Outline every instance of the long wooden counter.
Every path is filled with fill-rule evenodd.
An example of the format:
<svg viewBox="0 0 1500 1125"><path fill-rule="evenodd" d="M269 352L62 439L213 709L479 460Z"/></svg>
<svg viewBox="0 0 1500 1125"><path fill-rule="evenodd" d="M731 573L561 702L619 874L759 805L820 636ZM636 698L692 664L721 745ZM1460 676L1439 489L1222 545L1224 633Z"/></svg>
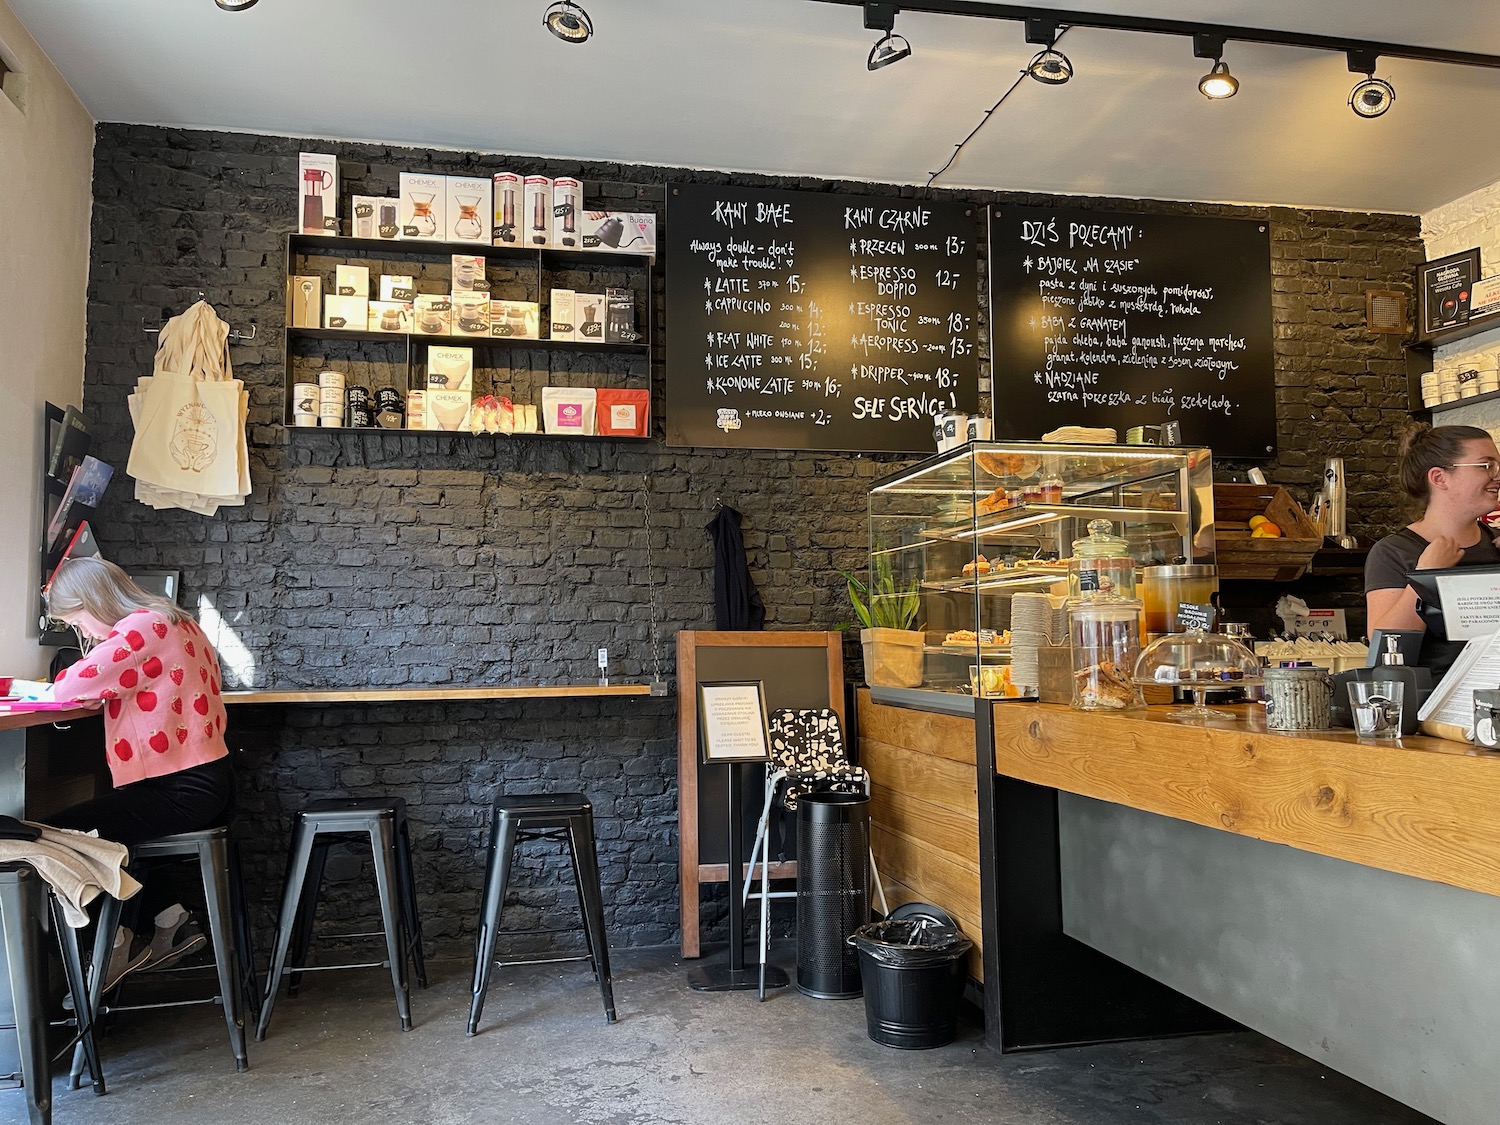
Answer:
<svg viewBox="0 0 1500 1125"><path fill-rule="evenodd" d="M1261 708L1246 705L1230 708L1236 719L1190 723L1173 720L1167 709L1127 713L1081 712L1059 705L1019 704L994 707L994 767L997 774L1299 849L1480 892L1500 895L1500 835L1492 827L1500 801L1500 756L1465 744L1421 736L1392 740L1360 740L1349 730L1296 733L1267 731Z"/></svg>

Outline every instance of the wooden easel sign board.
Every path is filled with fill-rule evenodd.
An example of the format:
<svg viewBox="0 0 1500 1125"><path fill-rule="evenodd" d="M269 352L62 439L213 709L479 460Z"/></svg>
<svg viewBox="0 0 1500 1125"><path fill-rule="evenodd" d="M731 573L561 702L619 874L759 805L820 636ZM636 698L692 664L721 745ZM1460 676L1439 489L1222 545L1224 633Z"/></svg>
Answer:
<svg viewBox="0 0 1500 1125"><path fill-rule="evenodd" d="M716 683L758 681L761 685L765 713L781 708L832 708L845 726L841 632L722 631L685 630L678 633L679 849L681 948L684 958L699 957L700 884L729 881L725 825L728 819L727 770L717 764L704 765L700 721L699 687ZM741 796L744 856L750 854L763 799L763 771L747 766ZM794 860L770 864L773 879L795 875Z"/></svg>

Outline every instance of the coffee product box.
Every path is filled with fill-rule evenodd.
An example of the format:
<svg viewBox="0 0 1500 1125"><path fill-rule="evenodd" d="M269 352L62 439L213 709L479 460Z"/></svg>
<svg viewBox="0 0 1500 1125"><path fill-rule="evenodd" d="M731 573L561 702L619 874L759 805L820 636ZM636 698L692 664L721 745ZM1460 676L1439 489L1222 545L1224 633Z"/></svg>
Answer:
<svg viewBox="0 0 1500 1125"><path fill-rule="evenodd" d="M425 397L425 429L457 432L468 428L468 418L472 403L472 392L468 390L446 390L436 389L429 385Z"/></svg>
<svg viewBox="0 0 1500 1125"><path fill-rule="evenodd" d="M603 342L604 338L606 297L601 293L575 293L573 311L575 340L591 342Z"/></svg>
<svg viewBox="0 0 1500 1125"><path fill-rule="evenodd" d="M366 330L368 313L368 299L361 297L328 295L324 297L324 328L360 331Z"/></svg>
<svg viewBox="0 0 1500 1125"><path fill-rule="evenodd" d="M451 260L451 291L455 293L462 292L479 292L488 295L491 288L486 273L486 261L484 257L476 255L452 255Z"/></svg>
<svg viewBox="0 0 1500 1125"><path fill-rule="evenodd" d="M635 296L632 290L625 288L607 288L605 296L606 304L604 338L608 343L639 343L642 336L635 327Z"/></svg>
<svg viewBox="0 0 1500 1125"><path fill-rule="evenodd" d="M577 340L574 319L575 292L570 289L559 289L555 288L551 290L549 307L549 338L555 340Z"/></svg>
<svg viewBox="0 0 1500 1125"><path fill-rule="evenodd" d="M581 239L579 225L583 215L583 182L575 177L558 177L553 181L552 196L552 245L559 248L576 249L580 247Z"/></svg>
<svg viewBox="0 0 1500 1125"><path fill-rule="evenodd" d="M362 266L341 264L336 266L336 275L335 292L337 296L369 298L369 270L367 266Z"/></svg>
<svg viewBox="0 0 1500 1125"><path fill-rule="evenodd" d="M400 176L400 196L399 209L400 235L403 240L444 241L448 238L446 219L447 188L445 176L402 172Z"/></svg>
<svg viewBox="0 0 1500 1125"><path fill-rule="evenodd" d="M288 278L288 293L286 326L296 328L317 328L322 326L322 277L314 275L299 275Z"/></svg>
<svg viewBox="0 0 1500 1125"><path fill-rule="evenodd" d="M370 301L368 307L367 330L374 332L410 333L412 324L412 306L409 302L393 301Z"/></svg>
<svg viewBox="0 0 1500 1125"><path fill-rule="evenodd" d="M353 196L351 200L353 235L358 238L393 240L399 238L398 209L398 199L392 198Z"/></svg>
<svg viewBox="0 0 1500 1125"><path fill-rule="evenodd" d="M412 333L418 335L452 335L452 303L450 294L417 294L414 301Z"/></svg>
<svg viewBox="0 0 1500 1125"><path fill-rule="evenodd" d="M338 213L338 189L337 158L333 154L299 153L298 187L299 197L299 229L302 234L335 235L339 234Z"/></svg>
<svg viewBox="0 0 1500 1125"><path fill-rule="evenodd" d="M493 181L488 177L464 177L448 176L446 180L446 216L447 230L446 241L490 245L492 240L491 228L492 212L491 198Z"/></svg>
<svg viewBox="0 0 1500 1125"><path fill-rule="evenodd" d="M397 275L386 274L380 275L379 288L379 299L383 301L397 301L412 302L415 298L414 278L410 275Z"/></svg>
<svg viewBox="0 0 1500 1125"><path fill-rule="evenodd" d="M427 391L459 391L470 392L472 388L473 366L473 348L433 345L427 348Z"/></svg>
<svg viewBox="0 0 1500 1125"><path fill-rule="evenodd" d="M580 224L580 246L584 249L611 252L654 255L656 251L656 215L647 213L602 212L593 217L585 213Z"/></svg>
<svg viewBox="0 0 1500 1125"><path fill-rule="evenodd" d="M535 302L497 300L491 302L491 323L493 336L504 338L539 339L539 305Z"/></svg>
<svg viewBox="0 0 1500 1125"><path fill-rule="evenodd" d="M552 215L552 179L546 176L528 175L523 180L524 189L523 232L522 243L530 246L543 247L551 244Z"/></svg>
<svg viewBox="0 0 1500 1125"><path fill-rule="evenodd" d="M491 333L491 301L488 292L454 292L452 296L453 335L480 336L490 337Z"/></svg>
<svg viewBox="0 0 1500 1125"><path fill-rule="evenodd" d="M517 172L497 172L492 177L492 240L494 245L517 245L521 237L520 231L524 215L524 178Z"/></svg>

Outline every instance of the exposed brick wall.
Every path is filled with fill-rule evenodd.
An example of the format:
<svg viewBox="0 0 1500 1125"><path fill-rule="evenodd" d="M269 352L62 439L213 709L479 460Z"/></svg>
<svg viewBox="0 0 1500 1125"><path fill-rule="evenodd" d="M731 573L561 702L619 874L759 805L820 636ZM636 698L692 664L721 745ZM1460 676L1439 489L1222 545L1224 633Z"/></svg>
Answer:
<svg viewBox="0 0 1500 1125"><path fill-rule="evenodd" d="M902 461L895 457L672 449L646 444L383 434L291 433L281 430L285 235L294 222L297 151L338 152L342 194L395 195L400 170L458 173L508 168L581 176L600 206L662 212L662 185L672 181L739 182L815 190L911 195L914 189L406 149L105 124L98 129L85 403L100 435L100 455L123 468L131 434L125 400L137 378L150 372L155 339L141 330L186 307L201 289L232 326L258 325L257 339L232 351L235 373L250 389L251 500L211 518L152 510L131 501L128 477L112 489L97 523L106 554L128 566L181 568L187 605L208 599L243 648L221 641L229 683L290 687L587 680L595 674L595 648L609 646L613 674L631 680L651 675L650 606L654 592L662 672L670 677L677 630L712 627L712 553L704 531L718 498L743 512L749 561L774 629L827 628L849 619L837 570L863 563L866 486ZM502 784L584 788L598 804L612 941L625 946L672 940L676 933L675 708L669 699L385 707L263 708L235 715L254 884L268 921L291 810L314 796L400 791L411 799L427 933L455 953L472 934L488 797ZM1416 218L963 192L950 198L1262 217L1272 224L1279 455L1266 474L1306 498L1330 453L1346 456L1353 530L1372 535L1399 522L1387 503L1396 429L1405 417L1405 370L1398 345L1363 332L1363 289L1404 287L1422 254ZM655 434L661 435L662 276L656 271ZM719 919L724 898L712 895L706 918ZM552 358L566 383L568 356ZM545 912L550 897L525 898Z"/></svg>

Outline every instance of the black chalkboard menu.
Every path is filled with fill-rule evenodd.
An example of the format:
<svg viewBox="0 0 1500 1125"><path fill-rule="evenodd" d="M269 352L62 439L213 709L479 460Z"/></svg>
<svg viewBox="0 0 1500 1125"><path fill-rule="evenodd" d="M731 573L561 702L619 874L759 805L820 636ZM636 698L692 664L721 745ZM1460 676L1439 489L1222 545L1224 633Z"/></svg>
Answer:
<svg viewBox="0 0 1500 1125"><path fill-rule="evenodd" d="M1276 442L1269 232L1264 221L1199 216L1164 216L1034 207L997 207L991 212L990 253L995 438L1031 441L1060 426L1113 427L1122 443L1129 428L1179 421L1183 445L1206 445L1221 457L1263 458L1274 454Z"/></svg>
<svg viewBox="0 0 1500 1125"><path fill-rule="evenodd" d="M978 404L977 243L980 233L974 208L960 204L709 185L672 185L668 194L665 240L666 300L666 427L668 444L717 447L908 452L933 451L933 415L943 410L974 413Z"/></svg>

